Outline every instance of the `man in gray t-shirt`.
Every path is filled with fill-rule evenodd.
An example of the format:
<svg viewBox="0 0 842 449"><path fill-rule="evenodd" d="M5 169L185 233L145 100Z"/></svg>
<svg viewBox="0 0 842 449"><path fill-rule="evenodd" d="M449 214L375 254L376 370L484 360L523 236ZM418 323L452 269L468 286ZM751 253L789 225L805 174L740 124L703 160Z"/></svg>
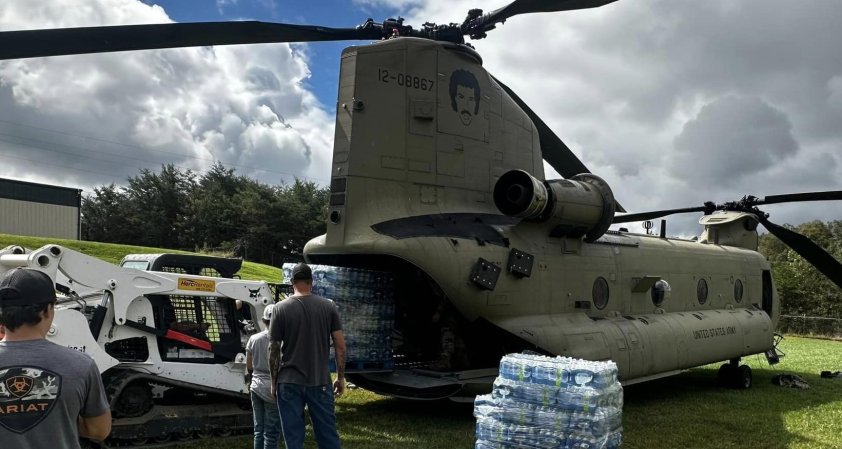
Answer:
<svg viewBox="0 0 842 449"><path fill-rule="evenodd" d="M56 300L54 285L49 276L37 270L18 268L5 273L0 282L0 325L5 333L0 345L0 441L4 447L19 449L79 449L79 436L101 441L107 437L111 428L111 415L98 368L93 360L85 354L49 342L45 338L53 320Z"/></svg>
<svg viewBox="0 0 842 449"><path fill-rule="evenodd" d="M320 449L339 449L340 445L334 410L334 396L339 396L345 391L345 342L337 307L333 301L311 293L313 281L311 268L303 263L295 266L292 271L293 296L285 299L274 306L269 329L269 364L281 419L283 436L287 449L302 449L304 440L304 408L306 404L313 426L314 435ZM332 387L328 365L331 338L334 344L337 373L337 378Z"/></svg>

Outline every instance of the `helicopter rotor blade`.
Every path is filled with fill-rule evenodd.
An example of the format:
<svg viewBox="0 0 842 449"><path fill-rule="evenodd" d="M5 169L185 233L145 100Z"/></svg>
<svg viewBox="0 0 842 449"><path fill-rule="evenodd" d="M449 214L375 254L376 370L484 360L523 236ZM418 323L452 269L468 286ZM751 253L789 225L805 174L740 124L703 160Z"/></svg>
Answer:
<svg viewBox="0 0 842 449"><path fill-rule="evenodd" d="M155 24L51 29L0 32L0 60L78 54L199 46L287 42L302 42L379 39L380 31L373 28L335 28L250 21L212 22Z"/></svg>
<svg viewBox="0 0 842 449"><path fill-rule="evenodd" d="M497 23L505 22L509 18L517 15L541 12L554 12L593 8L600 7L613 2L617 0L516 0L511 3L478 18L476 22L467 25L466 34L482 37L484 32L494 29Z"/></svg>
<svg viewBox="0 0 842 449"><path fill-rule="evenodd" d="M748 211L758 205L796 202L842 200L842 191L822 191L820 192L810 192L767 196L763 199L751 196L746 196L742 200L718 206L713 203L707 203L702 207L696 207L645 212L616 216L613 221L614 224L650 220L674 214L696 212L703 212L708 215L717 209L730 210L744 210Z"/></svg>
<svg viewBox="0 0 842 449"><path fill-rule="evenodd" d="M590 171L584 164L531 108L516 94L510 88L495 77L494 79L503 89L531 119L538 130L541 146L543 158L560 174L565 178L569 178L577 174L584 173L590 173Z"/></svg>
<svg viewBox="0 0 842 449"><path fill-rule="evenodd" d="M842 264L833 257L809 238L799 233L773 223L761 215L757 217L768 231L787 245L817 269L838 286L842 289Z"/></svg>
<svg viewBox="0 0 842 449"><path fill-rule="evenodd" d="M760 200L758 200L756 204L773 204L787 202L800 202L815 201L838 200L842 200L842 191L823 191L821 192L813 192L789 194L775 195L767 196Z"/></svg>
<svg viewBox="0 0 842 449"><path fill-rule="evenodd" d="M614 216L613 224L644 221L655 219L674 214L697 212L705 212L712 209L708 207L703 206L699 207L696 207L664 210L630 214Z"/></svg>

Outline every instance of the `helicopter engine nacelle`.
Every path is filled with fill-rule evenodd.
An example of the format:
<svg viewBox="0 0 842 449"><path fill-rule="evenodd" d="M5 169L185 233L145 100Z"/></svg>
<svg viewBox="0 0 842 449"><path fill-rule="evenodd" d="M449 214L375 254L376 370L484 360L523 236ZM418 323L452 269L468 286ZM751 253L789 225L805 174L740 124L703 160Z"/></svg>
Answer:
<svg viewBox="0 0 842 449"><path fill-rule="evenodd" d="M612 223L616 208L613 193L607 183L598 176L588 173L580 174L567 179L540 181L523 170L511 170L502 175L495 184L493 198L496 206L503 214L531 221L549 223L551 237L582 238L589 242L595 241L606 232Z"/></svg>
<svg viewBox="0 0 842 449"><path fill-rule="evenodd" d="M705 226L704 231L699 239L701 243L739 247L757 251L758 247L758 237L757 228L759 221L754 214L744 212L720 211L715 213L701 217L699 223Z"/></svg>

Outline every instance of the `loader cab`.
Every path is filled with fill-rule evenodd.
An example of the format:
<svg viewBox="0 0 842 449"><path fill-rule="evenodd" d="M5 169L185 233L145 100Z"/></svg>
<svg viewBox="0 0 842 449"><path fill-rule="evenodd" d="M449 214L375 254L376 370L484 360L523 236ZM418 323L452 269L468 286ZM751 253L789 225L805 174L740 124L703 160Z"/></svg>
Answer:
<svg viewBox="0 0 842 449"><path fill-rule="evenodd" d="M199 363L219 363L234 360L237 354L243 352L244 341L254 328L253 311L249 306L240 306L234 300L221 301L217 298L202 296L174 295L148 295L155 317L155 326L159 332L187 336L178 340L162 337L158 339L159 350L164 361ZM239 278L237 272L242 268L242 259L188 254L163 253L159 254L128 254L120 262L121 267L188 275L221 278Z"/></svg>

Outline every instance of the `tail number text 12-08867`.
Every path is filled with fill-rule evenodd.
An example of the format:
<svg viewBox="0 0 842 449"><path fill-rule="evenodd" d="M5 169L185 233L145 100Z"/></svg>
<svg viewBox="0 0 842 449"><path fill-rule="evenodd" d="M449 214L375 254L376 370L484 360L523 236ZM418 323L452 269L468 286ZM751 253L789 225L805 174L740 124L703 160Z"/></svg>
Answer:
<svg viewBox="0 0 842 449"><path fill-rule="evenodd" d="M434 80L408 74L390 72L388 69L378 68L378 80L387 84L396 84L402 87L411 88L429 91L433 90Z"/></svg>

